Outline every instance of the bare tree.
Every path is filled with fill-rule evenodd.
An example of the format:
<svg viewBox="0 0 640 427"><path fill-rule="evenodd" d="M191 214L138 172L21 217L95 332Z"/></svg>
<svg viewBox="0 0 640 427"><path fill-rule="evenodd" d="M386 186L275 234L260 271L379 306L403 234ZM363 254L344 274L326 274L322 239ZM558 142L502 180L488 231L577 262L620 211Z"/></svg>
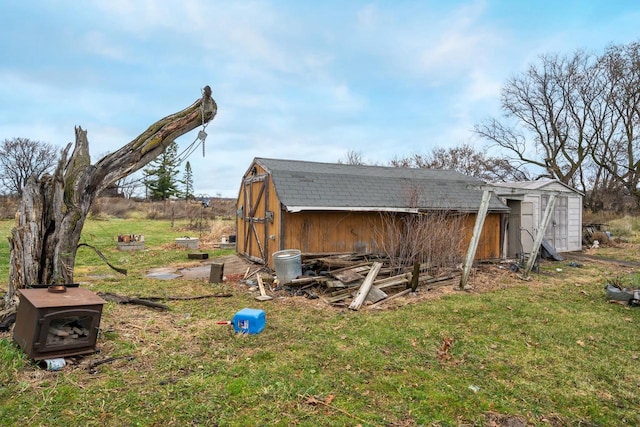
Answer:
<svg viewBox="0 0 640 427"><path fill-rule="evenodd" d="M76 135L74 150L70 153L71 143L64 149L54 173L38 179L31 177L24 189L19 210L16 216L16 223L9 238L10 250L10 265L9 290L5 297L6 306L15 306L15 290L33 284L64 284L73 283L73 273L78 245L82 229L92 203L101 190L145 166L159 155L178 137L200 126L205 126L216 115L217 106L211 95L211 88L206 85L201 98L185 109L162 119L152 125L139 136L115 152L107 155L94 164L90 161L87 132L78 126L75 131Z"/></svg>
<svg viewBox="0 0 640 427"><path fill-rule="evenodd" d="M636 208L640 208L640 132L635 132L640 123L640 41L626 45L620 46L610 46L599 60L596 66L603 75L603 93L606 97L606 104L600 109L593 112L595 116L598 112L602 117L597 141L592 152L593 161L602 170L604 175L612 178L615 184L609 183L609 187L622 187L635 199Z"/></svg>
<svg viewBox="0 0 640 427"><path fill-rule="evenodd" d="M475 127L475 132L505 150L512 159L543 169L544 175L568 184L576 175L590 154L593 130L588 114L588 108L594 95L590 85L597 76L589 72L594 59L580 50L569 56L545 55L540 57L540 64L531 65L524 74L510 78L502 89L501 104L507 120L502 122L495 119L491 119Z"/></svg>
<svg viewBox="0 0 640 427"><path fill-rule="evenodd" d="M614 204L621 206L627 194L635 200L635 208L640 210L640 135L635 131L640 121L640 41L624 45L613 45L597 56L579 50L569 56L547 55L540 57L539 63L530 66L526 72L508 80L502 90L502 109L505 114L504 120L491 119L475 127L475 132L506 151L511 158L542 169L542 175L557 179L585 193L585 205L595 210Z"/></svg>
<svg viewBox="0 0 640 427"><path fill-rule="evenodd" d="M361 152L353 150L348 150L345 160L338 160L337 164L359 165L365 165L366 163L363 158Z"/></svg>
<svg viewBox="0 0 640 427"><path fill-rule="evenodd" d="M423 154L416 153L403 158L395 158L389 162L391 166L400 167L455 170L468 176L472 176L488 182L503 181L515 181L528 179L528 171L521 165L515 163L506 158L489 156L483 151L477 151L469 144L462 145L446 149L442 148L434 148L431 153Z"/></svg>
<svg viewBox="0 0 640 427"><path fill-rule="evenodd" d="M143 193L144 184L142 176L130 175L120 179L116 183L118 190L126 199L130 199L139 193Z"/></svg>
<svg viewBox="0 0 640 427"><path fill-rule="evenodd" d="M50 172L55 164L57 156L57 150L52 144L19 137L17 138L5 139L0 146L0 182L9 194L21 196L23 188L28 180L31 176L39 177L46 172Z"/></svg>

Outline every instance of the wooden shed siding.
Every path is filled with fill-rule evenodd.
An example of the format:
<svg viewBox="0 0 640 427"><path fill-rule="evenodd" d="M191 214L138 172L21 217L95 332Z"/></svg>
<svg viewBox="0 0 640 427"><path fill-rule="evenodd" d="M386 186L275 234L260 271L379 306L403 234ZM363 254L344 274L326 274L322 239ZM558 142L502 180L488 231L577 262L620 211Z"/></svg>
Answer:
<svg viewBox="0 0 640 427"><path fill-rule="evenodd" d="M308 212L290 213L284 212L283 222L284 232L281 249L298 249L303 252L374 252L378 250L376 243L383 228L383 222L379 213L375 212ZM501 237L500 233L501 213L491 213L487 216L476 253L476 259L490 259L499 258ZM465 254L472 236L476 215L471 213L464 220L464 236L461 257Z"/></svg>
<svg viewBox="0 0 640 427"><path fill-rule="evenodd" d="M270 175L259 165L254 163L251 169L243 178L242 187L239 194L237 204L238 209L242 208L243 215L237 218L237 245L238 251L250 257L259 259L263 257L261 253L261 248L267 258L279 247L278 240L281 219L280 204ZM258 219L262 222L254 222L252 226L245 218L249 217L251 207L254 211L252 217ZM265 175L265 180L252 182L245 185L246 180ZM267 212L272 212L273 220L267 220ZM261 194L260 187L264 187ZM255 168L255 173L251 171Z"/></svg>
<svg viewBox="0 0 640 427"><path fill-rule="evenodd" d="M299 249L304 252L354 252L364 253L376 250L376 230L381 230L382 223L380 214L373 212L300 212L298 213L284 213L284 233L282 243L288 249Z"/></svg>
<svg viewBox="0 0 640 427"><path fill-rule="evenodd" d="M502 239L501 232L501 221L502 215L499 213L489 213L486 217L476 252L475 260L486 259L493 259L500 258L501 243ZM471 214L467 216L465 226L465 237L463 245L463 255L465 254L470 243L477 215Z"/></svg>

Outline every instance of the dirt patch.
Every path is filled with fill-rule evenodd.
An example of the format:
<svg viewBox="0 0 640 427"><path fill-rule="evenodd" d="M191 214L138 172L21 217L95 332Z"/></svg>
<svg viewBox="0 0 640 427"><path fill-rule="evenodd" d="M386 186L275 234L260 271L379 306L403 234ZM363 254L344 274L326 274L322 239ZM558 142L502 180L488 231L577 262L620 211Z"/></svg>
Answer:
<svg viewBox="0 0 640 427"><path fill-rule="evenodd" d="M436 276L453 278L444 281L419 285L416 291L380 304L374 309L383 310L394 309L401 306L439 298L452 293L484 293L524 285L531 287L546 285L553 277L549 274L545 276L533 275L526 281L520 278L518 273L511 271L508 263L498 263L496 264L481 264L472 270L469 281L470 288L466 290L459 289L460 271L455 269L443 269ZM173 266L151 269L148 274L149 277L168 280L175 279L200 280L208 280L212 263L223 263L225 282L242 292L253 290L257 293L257 288L244 280L247 274L249 279L255 279L254 273L264 269L273 273L260 264L256 264L237 254L233 254L196 263L191 262ZM340 309L348 306L350 302L330 304L324 300L330 290L318 285L292 287L275 285L268 275L263 275L267 293L280 303L301 305L317 307L319 305L326 307L331 306ZM370 303L365 303L362 309L367 309ZM392 290L390 296L396 292Z"/></svg>
<svg viewBox="0 0 640 427"><path fill-rule="evenodd" d="M526 419L522 417L513 416L492 412L488 412L490 413L485 414L486 424L484 424L488 427L526 427L529 425Z"/></svg>
<svg viewBox="0 0 640 427"><path fill-rule="evenodd" d="M473 268L469 279L470 289L462 291L459 286L461 270L452 268L434 273L433 277L453 277L452 279L433 283L421 283L415 292L410 292L396 298L391 298L373 307L367 301L362 309L393 310L404 305L437 299L445 295L463 292L473 294L483 293L523 286L532 287L542 287L552 285L559 280L566 280L568 274L572 276L576 287L592 285L595 279L593 275L578 274L579 264L587 265L597 265L603 276L630 273L640 267L640 263L597 257L586 251L578 253L567 254L565 261L559 262L544 260L540 261L542 273L531 274L530 278L526 281L521 278L521 271L513 271L509 262L480 263ZM267 294L273 297L275 303L342 309L348 307L351 301L347 295L342 303L336 300L328 301L331 292L336 290L320 284L292 286L279 286L273 282L272 271L237 254L232 254L203 260L191 260L149 270L148 276L157 279L170 280L175 279L201 281L209 281L212 263L224 264L223 274L225 283L234 288L238 292L258 295L257 285L254 273L264 269L263 277ZM387 289L389 297L405 289L402 286ZM572 268L576 270L577 275L571 273Z"/></svg>
<svg viewBox="0 0 640 427"><path fill-rule="evenodd" d="M150 269L147 275L149 277L168 280L177 278L188 279L208 279L210 274L212 264L224 264L223 274L226 276L228 281L236 281L241 279L248 271L252 272L262 267L262 265L253 263L241 256L236 254L208 259L197 264L191 263L180 265Z"/></svg>
<svg viewBox="0 0 640 427"><path fill-rule="evenodd" d="M573 260L582 262L586 261L599 263L606 264L614 264L626 267L640 268L640 262L635 261L623 260L616 259L595 255L596 251L591 249L586 251L582 253L566 253L562 255L569 260ZM627 250L631 250L631 246L627 245ZM625 251L625 246L621 248Z"/></svg>
<svg viewBox="0 0 640 427"><path fill-rule="evenodd" d="M214 258L211 262L218 263L224 263L224 274L244 274L247 270L254 271L254 270L262 267L262 265L254 263L239 255L238 254Z"/></svg>

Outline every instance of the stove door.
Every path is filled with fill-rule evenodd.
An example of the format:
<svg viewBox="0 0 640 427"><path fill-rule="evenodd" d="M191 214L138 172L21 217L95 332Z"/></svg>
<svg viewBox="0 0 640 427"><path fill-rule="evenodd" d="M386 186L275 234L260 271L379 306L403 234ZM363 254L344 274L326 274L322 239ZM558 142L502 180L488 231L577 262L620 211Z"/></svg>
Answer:
<svg viewBox="0 0 640 427"><path fill-rule="evenodd" d="M56 308L48 309L46 314L39 320L40 326L39 338L34 344L35 351L41 353L92 346L96 343L101 314L101 306L95 309L91 308L78 308L63 310Z"/></svg>

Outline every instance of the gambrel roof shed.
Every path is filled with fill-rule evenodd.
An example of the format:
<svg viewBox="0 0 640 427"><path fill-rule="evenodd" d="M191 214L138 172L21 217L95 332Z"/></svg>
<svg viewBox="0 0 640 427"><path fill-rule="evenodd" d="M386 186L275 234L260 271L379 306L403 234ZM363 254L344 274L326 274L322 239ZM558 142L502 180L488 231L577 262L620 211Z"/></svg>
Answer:
<svg viewBox="0 0 640 427"><path fill-rule="evenodd" d="M454 171L324 163L307 161L255 158L244 175L237 202L238 252L255 261L270 264L273 252L286 249L299 249L305 252L370 252L375 250L381 233L374 228L379 225L381 212L391 212L405 214L416 214L433 211L468 214L469 235L482 198L483 182ZM500 255L501 215L506 215L510 208L493 196L489 208L490 216L484 227L490 230L480 244L478 258L494 258Z"/></svg>
<svg viewBox="0 0 640 427"><path fill-rule="evenodd" d="M427 210L442 210L464 212L477 212L482 196L482 181L451 170L423 169L323 163L316 162L255 158L255 163L263 168L272 177L279 200L288 212L316 210L385 211L416 212ZM508 211L507 207L495 197L491 202L490 211Z"/></svg>

